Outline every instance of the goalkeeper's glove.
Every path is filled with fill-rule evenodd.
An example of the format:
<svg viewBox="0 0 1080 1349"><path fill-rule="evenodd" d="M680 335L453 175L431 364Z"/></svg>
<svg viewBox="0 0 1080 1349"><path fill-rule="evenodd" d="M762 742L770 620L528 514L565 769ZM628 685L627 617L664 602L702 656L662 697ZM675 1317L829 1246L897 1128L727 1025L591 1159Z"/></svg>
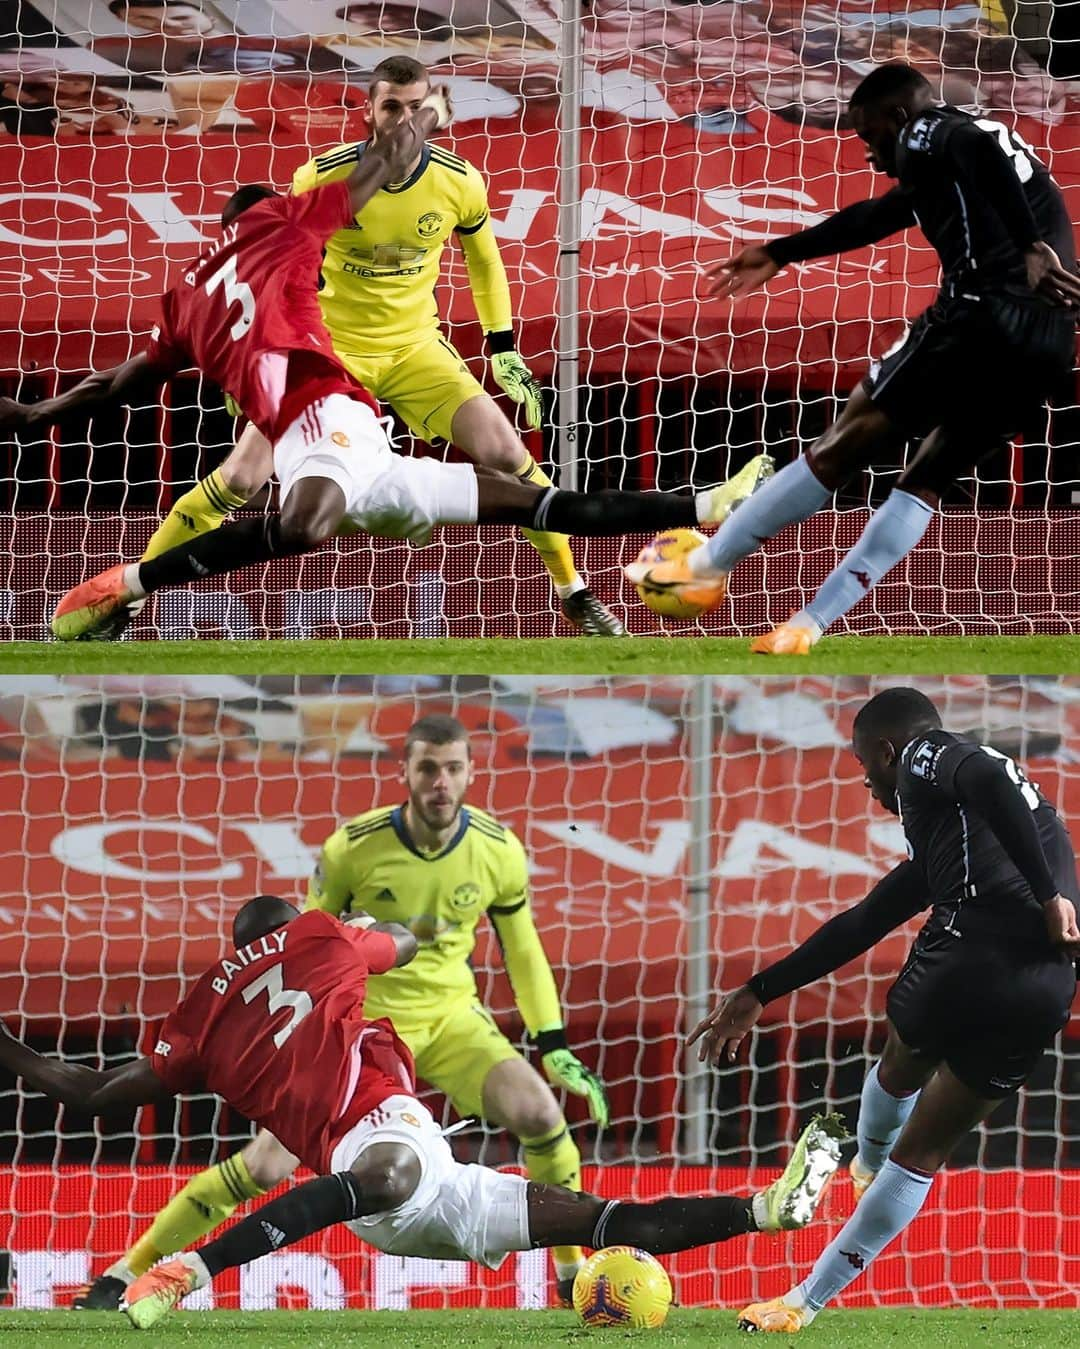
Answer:
<svg viewBox="0 0 1080 1349"><path fill-rule="evenodd" d="M514 347L512 332L497 332L488 334L493 378L500 389L516 403L524 405L526 421L530 428L538 430L541 424L542 410L540 385Z"/></svg>
<svg viewBox="0 0 1080 1349"><path fill-rule="evenodd" d="M559 1027L539 1031L534 1039L541 1054L541 1059L546 1076L551 1083L586 1099L590 1116L603 1129L609 1124L610 1109L606 1091L600 1078L580 1061L567 1047L564 1029Z"/></svg>

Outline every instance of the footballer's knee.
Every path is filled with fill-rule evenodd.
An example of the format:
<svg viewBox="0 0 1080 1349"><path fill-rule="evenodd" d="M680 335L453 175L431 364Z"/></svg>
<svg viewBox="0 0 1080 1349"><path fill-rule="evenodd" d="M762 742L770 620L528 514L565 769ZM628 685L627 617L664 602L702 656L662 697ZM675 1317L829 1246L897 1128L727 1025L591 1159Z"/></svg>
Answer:
<svg viewBox="0 0 1080 1349"><path fill-rule="evenodd" d="M868 465L885 449L899 443L899 438L888 418L876 407L865 388L860 385L851 395L840 416L809 449L807 458L814 473L826 488L835 490L842 486L857 472Z"/></svg>
<svg viewBox="0 0 1080 1349"><path fill-rule="evenodd" d="M515 475L529 459L528 451L512 426L494 401L486 393L470 399L459 408L452 419L451 430L452 442L478 465Z"/></svg>
<svg viewBox="0 0 1080 1349"><path fill-rule="evenodd" d="M219 467L219 472L229 490L239 496L249 499L264 486L273 473L273 452L268 439L250 422L242 432L233 449Z"/></svg>
<svg viewBox="0 0 1080 1349"><path fill-rule="evenodd" d="M550 1087L531 1065L520 1058L511 1058L495 1065L488 1074L483 1084L482 1103L486 1120L501 1124L520 1140L540 1139L565 1124L564 1116Z"/></svg>
<svg viewBox="0 0 1080 1349"><path fill-rule="evenodd" d="M292 1174L298 1164L297 1158L292 1154L269 1132L261 1129L244 1148L241 1155L252 1181L264 1191L274 1188Z"/></svg>
<svg viewBox="0 0 1080 1349"><path fill-rule="evenodd" d="M368 1147L354 1162L350 1170L362 1188L366 1207L373 1212L391 1211L408 1200L414 1192L421 1178L421 1167L417 1155L407 1146L394 1143L379 1143Z"/></svg>
<svg viewBox="0 0 1080 1349"><path fill-rule="evenodd" d="M281 541L284 553L306 552L319 546L336 533L341 524L345 509L345 496L337 483L327 478L310 477L301 479L290 492L282 508L280 516Z"/></svg>

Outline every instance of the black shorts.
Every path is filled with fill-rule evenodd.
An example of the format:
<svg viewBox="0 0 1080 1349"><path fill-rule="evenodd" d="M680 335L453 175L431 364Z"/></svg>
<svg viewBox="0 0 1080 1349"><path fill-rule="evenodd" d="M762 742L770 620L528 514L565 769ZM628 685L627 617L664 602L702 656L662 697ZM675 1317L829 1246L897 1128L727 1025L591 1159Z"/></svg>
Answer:
<svg viewBox="0 0 1080 1349"><path fill-rule="evenodd" d="M957 477L985 454L1015 435L1045 402L1068 390L1076 353L1075 319L1070 313L997 293L938 301L915 321L903 339L872 367L862 385L877 407L909 438L922 438L938 426L958 431L967 461L956 466Z"/></svg>
<svg viewBox="0 0 1080 1349"><path fill-rule="evenodd" d="M988 1099L1005 1097L1023 1085L1066 1022L1076 990L1076 970L1068 957L1039 950L1026 959L1021 948L985 944L944 935L924 946L917 942L887 997L887 1015L904 1045L937 1062L944 1062L975 1094Z"/></svg>

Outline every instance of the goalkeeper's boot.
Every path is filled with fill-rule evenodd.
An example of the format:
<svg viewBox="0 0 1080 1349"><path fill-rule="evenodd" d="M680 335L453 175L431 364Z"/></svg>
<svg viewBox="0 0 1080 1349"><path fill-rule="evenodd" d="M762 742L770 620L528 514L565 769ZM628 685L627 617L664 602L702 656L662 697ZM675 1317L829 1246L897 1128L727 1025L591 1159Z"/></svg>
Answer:
<svg viewBox="0 0 1080 1349"><path fill-rule="evenodd" d="M776 1298L768 1301L749 1305L738 1314L737 1326L739 1330L749 1332L759 1331L792 1334L804 1328L813 1318L813 1314L806 1308L789 1305L784 1298Z"/></svg>
<svg viewBox="0 0 1080 1349"><path fill-rule="evenodd" d="M838 1114L815 1115L800 1137L789 1161L780 1177L769 1187L753 1197L752 1212L759 1231L772 1232L802 1228L810 1222L840 1162L841 1145L851 1137Z"/></svg>
<svg viewBox="0 0 1080 1349"><path fill-rule="evenodd" d="M118 609L100 626L76 639L83 642L108 642L120 640L127 629L142 611L147 602L147 597L131 601Z"/></svg>
<svg viewBox="0 0 1080 1349"><path fill-rule="evenodd" d="M104 1310L113 1311L118 1309L129 1284L123 1279L106 1272L99 1276L92 1284L83 1287L74 1297L71 1304L73 1309L84 1310Z"/></svg>
<svg viewBox="0 0 1080 1349"><path fill-rule="evenodd" d="M706 517L702 522L720 524L744 501L763 485L775 473L775 462L770 455L762 453L754 457L739 471L724 483L713 489L709 495Z"/></svg>
<svg viewBox="0 0 1080 1349"><path fill-rule="evenodd" d="M618 617L597 598L588 588L577 591L561 600L561 607L564 617L586 636L609 637L627 636L627 630Z"/></svg>
<svg viewBox="0 0 1080 1349"><path fill-rule="evenodd" d="M560 1307L573 1308L573 1291L575 1279L575 1274L565 1278L556 1278L556 1297Z"/></svg>
<svg viewBox="0 0 1080 1349"><path fill-rule="evenodd" d="M56 637L65 641L77 640L104 627L120 609L124 607L134 598L124 582L125 565L121 564L76 586L62 597L52 617L51 630Z"/></svg>
<svg viewBox="0 0 1080 1349"><path fill-rule="evenodd" d="M857 1154L851 1160L848 1168L852 1181L855 1203L859 1202L873 1181L877 1173L867 1168L863 1167Z"/></svg>
<svg viewBox="0 0 1080 1349"><path fill-rule="evenodd" d="M750 649L753 654L786 655L807 655L823 634L821 628L809 618L796 615L793 619L756 638L751 642Z"/></svg>
<svg viewBox="0 0 1080 1349"><path fill-rule="evenodd" d="M202 1261L195 1252L187 1252L161 1261L137 1279L127 1289L120 1307L137 1329L150 1329L189 1294L206 1285L210 1280Z"/></svg>

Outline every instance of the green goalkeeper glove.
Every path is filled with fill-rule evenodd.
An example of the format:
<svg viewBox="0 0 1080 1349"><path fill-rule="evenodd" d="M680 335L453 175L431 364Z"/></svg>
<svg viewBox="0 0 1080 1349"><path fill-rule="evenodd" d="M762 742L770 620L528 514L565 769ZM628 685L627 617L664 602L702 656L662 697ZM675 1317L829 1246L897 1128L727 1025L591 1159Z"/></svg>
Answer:
<svg viewBox="0 0 1080 1349"><path fill-rule="evenodd" d="M600 1078L580 1061L566 1046L564 1031L560 1028L541 1031L534 1037L541 1052L541 1060L546 1076L551 1083L586 1099L590 1116L602 1129L609 1124L610 1109L606 1091Z"/></svg>
<svg viewBox="0 0 1080 1349"><path fill-rule="evenodd" d="M542 410L540 385L516 350L493 350L491 357L492 375L498 387L516 403L524 405L526 421L529 427L535 430L541 426ZM490 334L489 340L510 335Z"/></svg>

